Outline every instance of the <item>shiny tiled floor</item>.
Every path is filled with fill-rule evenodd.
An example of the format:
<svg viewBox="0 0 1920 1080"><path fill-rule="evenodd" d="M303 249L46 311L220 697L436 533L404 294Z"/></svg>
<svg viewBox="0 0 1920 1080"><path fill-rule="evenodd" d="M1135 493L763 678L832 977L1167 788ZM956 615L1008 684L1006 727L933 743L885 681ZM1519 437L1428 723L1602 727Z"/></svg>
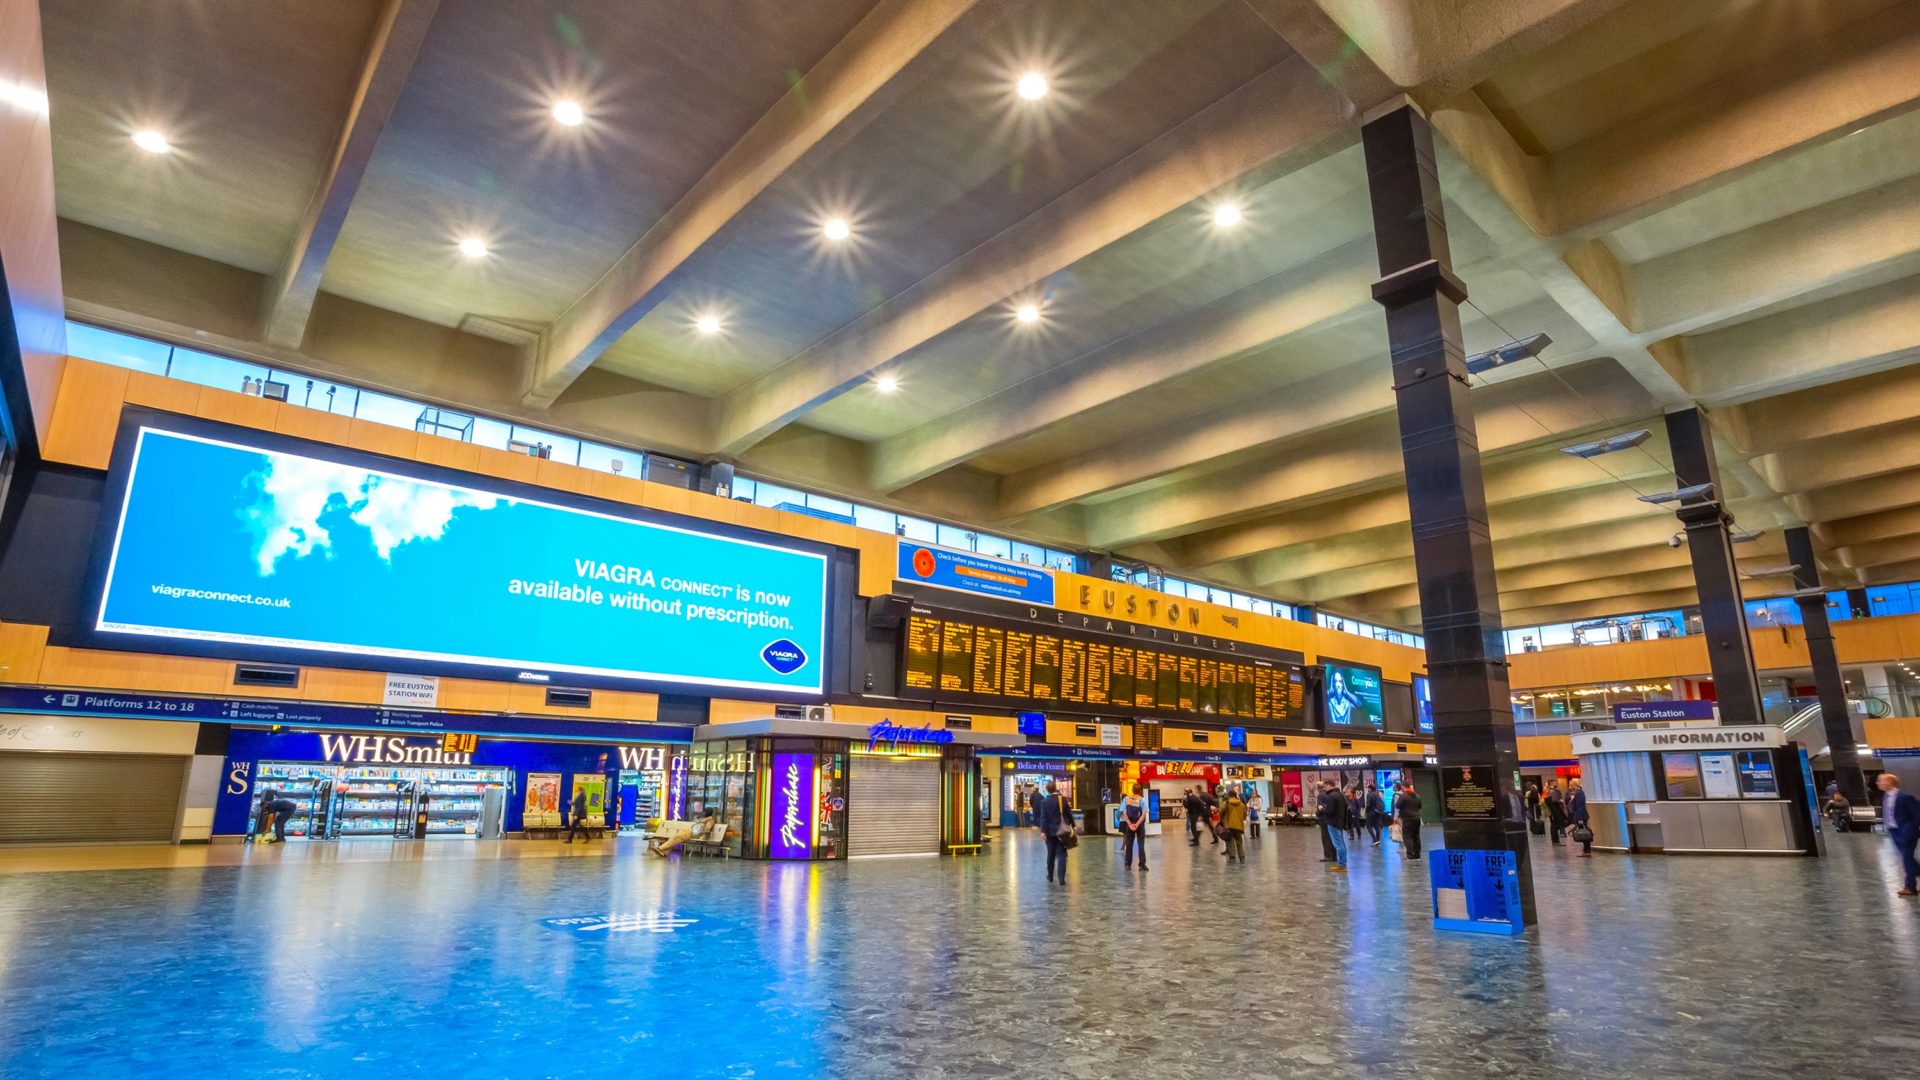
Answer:
<svg viewBox="0 0 1920 1080"><path fill-rule="evenodd" d="M1920 909L1893 897L1885 840L1839 836L1827 861L1573 857L1541 847L1536 871L1544 925L1519 941L1435 934L1425 922L1424 877L1388 849L1360 849L1349 877L1324 874L1310 830L1271 831L1243 868L1171 836L1155 842L1150 876L1127 876L1107 843L1090 838L1076 855L1068 887L1047 887L1032 834L1012 835L981 859L872 861L823 867L644 859L636 842L569 849L550 843L458 848L430 845L213 853L204 865L84 871L85 853L53 859L69 872L0 874L0 1076L486 1076L1621 1077L1823 1077L1915 1074L1920 1055ZM660 911L696 921L665 933L550 928L541 920ZM108 865L123 865L128 849L92 849Z"/></svg>

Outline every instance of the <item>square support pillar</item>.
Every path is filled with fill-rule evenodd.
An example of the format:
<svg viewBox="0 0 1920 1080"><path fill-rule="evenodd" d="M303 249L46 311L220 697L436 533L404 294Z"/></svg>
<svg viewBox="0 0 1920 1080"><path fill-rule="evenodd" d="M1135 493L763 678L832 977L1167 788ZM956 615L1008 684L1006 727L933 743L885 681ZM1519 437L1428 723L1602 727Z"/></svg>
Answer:
<svg viewBox="0 0 1920 1080"><path fill-rule="evenodd" d="M1381 277L1372 292L1385 309L1435 719L1434 744L1444 779L1454 772L1492 781L1494 806L1487 810L1484 797L1448 799L1449 783L1442 784L1442 826L1447 847L1511 851L1518 865L1524 918L1536 922L1528 836L1521 807L1516 739L1479 447L1464 354L1458 306L1467 292L1452 271L1431 129L1416 107L1404 105L1365 124L1362 134Z"/></svg>

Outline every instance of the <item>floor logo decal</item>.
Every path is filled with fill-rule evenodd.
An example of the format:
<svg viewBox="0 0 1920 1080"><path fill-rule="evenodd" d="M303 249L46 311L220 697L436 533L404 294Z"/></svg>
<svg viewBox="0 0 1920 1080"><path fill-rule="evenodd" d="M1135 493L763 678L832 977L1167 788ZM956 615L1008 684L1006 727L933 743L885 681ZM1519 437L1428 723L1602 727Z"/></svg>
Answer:
<svg viewBox="0 0 1920 1080"><path fill-rule="evenodd" d="M698 923L699 919L665 911L653 911L540 919L541 925L552 930L570 933L577 937L603 939L614 934L635 933L670 934Z"/></svg>

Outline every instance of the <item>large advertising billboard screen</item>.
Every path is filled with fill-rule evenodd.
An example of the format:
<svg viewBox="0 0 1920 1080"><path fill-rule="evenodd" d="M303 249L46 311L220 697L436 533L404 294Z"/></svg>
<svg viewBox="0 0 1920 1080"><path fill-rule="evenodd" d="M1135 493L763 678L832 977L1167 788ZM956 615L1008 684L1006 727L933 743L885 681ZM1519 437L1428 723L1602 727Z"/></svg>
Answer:
<svg viewBox="0 0 1920 1080"><path fill-rule="evenodd" d="M1323 659L1324 676L1323 688L1326 724L1329 729L1352 729L1381 730L1384 725L1384 714L1381 673L1379 669Z"/></svg>
<svg viewBox="0 0 1920 1080"><path fill-rule="evenodd" d="M115 475L118 495L91 625L96 640L136 649L140 642L210 643L232 654L324 654L347 666L403 666L515 677L515 672L809 695L823 692L830 560L826 551L786 546L528 497L537 490L225 428L219 438L154 426L130 426Z"/></svg>

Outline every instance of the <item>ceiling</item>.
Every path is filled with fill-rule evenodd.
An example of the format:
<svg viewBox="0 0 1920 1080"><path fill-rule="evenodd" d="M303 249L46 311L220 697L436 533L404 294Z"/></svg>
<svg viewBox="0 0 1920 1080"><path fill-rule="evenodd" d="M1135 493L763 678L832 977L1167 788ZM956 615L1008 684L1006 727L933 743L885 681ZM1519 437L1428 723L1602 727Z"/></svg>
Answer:
<svg viewBox="0 0 1920 1080"><path fill-rule="evenodd" d="M1491 371L1474 392L1505 621L1516 626L1694 602L1672 515L1635 498L1674 485L1659 417L1692 404L1707 408L1738 523L1770 532L1740 552L1749 565L1783 562L1782 527L1812 524L1832 587L1920 577L1920 33L1917 0L988 0L635 0L615 6L474 0L308 0L264 6L193 0L45 0L43 10L64 276L74 316L635 446L737 462L750 473L1047 542L1116 553L1182 575L1405 627L1419 616L1358 130L1365 115L1405 94L1432 118L1469 351L1545 331L1554 342L1539 359ZM1558 452L1570 443L1639 426L1656 432L1643 448L1586 461ZM129 141L137 128L163 130L175 151L151 156ZM586 122L569 128L550 114L560 99L579 103ZM1027 71L1050 81L1039 101L1015 92Z"/></svg>

